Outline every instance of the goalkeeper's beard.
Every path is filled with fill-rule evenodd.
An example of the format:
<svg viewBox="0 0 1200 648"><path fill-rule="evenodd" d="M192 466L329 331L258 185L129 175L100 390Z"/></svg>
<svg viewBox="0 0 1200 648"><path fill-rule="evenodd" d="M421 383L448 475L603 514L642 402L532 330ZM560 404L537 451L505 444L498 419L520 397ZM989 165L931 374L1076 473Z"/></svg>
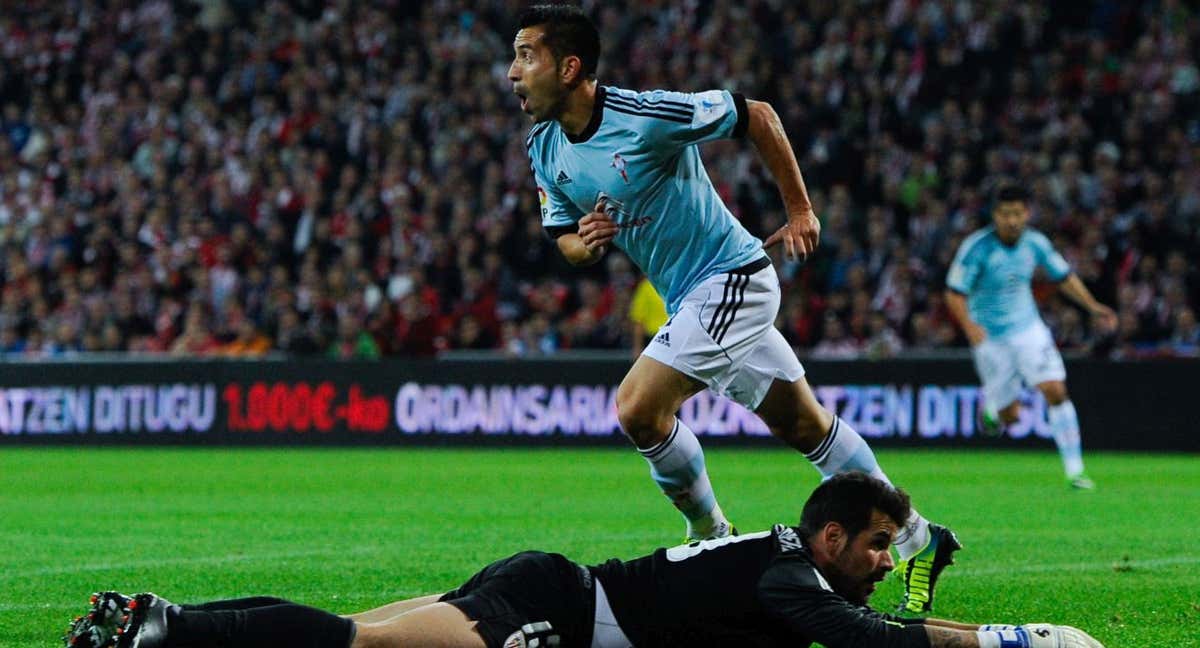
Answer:
<svg viewBox="0 0 1200 648"><path fill-rule="evenodd" d="M855 576L853 567L854 559L850 553L852 548L849 544L840 553L834 563L830 579L834 585L834 590L853 603L865 606L875 590L875 584L885 579L890 570L882 568L875 569L861 576Z"/></svg>

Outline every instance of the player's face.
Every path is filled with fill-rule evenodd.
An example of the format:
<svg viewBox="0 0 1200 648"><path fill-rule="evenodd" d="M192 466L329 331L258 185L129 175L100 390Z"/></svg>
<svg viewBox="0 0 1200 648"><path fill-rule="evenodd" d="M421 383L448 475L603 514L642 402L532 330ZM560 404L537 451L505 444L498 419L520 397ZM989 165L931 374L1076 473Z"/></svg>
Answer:
<svg viewBox="0 0 1200 648"><path fill-rule="evenodd" d="M827 570L834 590L852 602L865 605L875 590L877 583L885 579L895 566L890 551L892 541L898 529L894 521L879 510L875 510L867 528L848 540L843 548L835 557L833 567Z"/></svg>
<svg viewBox="0 0 1200 648"><path fill-rule="evenodd" d="M1005 245L1014 245L1020 237L1029 219L1029 211L1023 201L999 202L992 213L997 235Z"/></svg>
<svg viewBox="0 0 1200 648"><path fill-rule="evenodd" d="M514 40L514 59L509 69L508 76L513 85L513 91L520 99L521 110L532 117L536 123L555 118L559 113L568 90L560 79L558 63L550 49L543 44L544 28L539 25L519 30Z"/></svg>

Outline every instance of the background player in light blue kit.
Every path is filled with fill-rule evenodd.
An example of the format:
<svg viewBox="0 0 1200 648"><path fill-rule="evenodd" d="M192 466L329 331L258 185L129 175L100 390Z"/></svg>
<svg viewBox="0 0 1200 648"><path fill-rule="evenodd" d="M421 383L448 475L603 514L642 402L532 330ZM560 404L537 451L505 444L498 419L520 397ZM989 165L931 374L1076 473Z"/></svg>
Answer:
<svg viewBox="0 0 1200 648"><path fill-rule="evenodd" d="M1050 332L1039 316L1030 285L1036 269L1041 268L1051 280L1059 283L1060 290L1096 318L1100 326L1109 331L1116 327L1117 316L1110 308L1098 302L1044 235L1026 226L1030 216L1025 189L1011 185L998 188L993 209L993 224L967 236L958 250L947 276L946 302L968 337L983 387L985 405L981 418L985 431L996 433L1001 426L1017 422L1020 409L1019 395L1023 384L1035 386L1047 400L1049 421L1070 485L1087 490L1095 486L1084 472L1078 418L1065 387L1065 367Z"/></svg>
<svg viewBox="0 0 1200 648"><path fill-rule="evenodd" d="M617 391L619 424L649 463L654 480L686 518L688 539L719 538L734 532L714 496L698 439L675 414L685 400L706 387L739 402L762 418L772 433L804 454L824 477L854 469L887 480L869 447L853 428L817 403L793 350L774 325L780 303L780 282L764 249L781 243L789 258L802 258L816 250L820 230L794 155L779 118L770 105L721 90L691 93L661 91L640 92L598 85L595 74L600 52L599 32L579 8L567 6L535 6L522 14L509 76L522 108L535 122L526 141L539 194L543 225L572 265L597 263L611 243L626 251L666 301L669 318L636 361ZM709 140L744 136L752 142L779 187L788 222L761 242L733 217L712 186L695 145ZM904 608L917 613L929 610L936 579L960 545L948 528L930 524L914 510L896 540L906 586Z"/></svg>

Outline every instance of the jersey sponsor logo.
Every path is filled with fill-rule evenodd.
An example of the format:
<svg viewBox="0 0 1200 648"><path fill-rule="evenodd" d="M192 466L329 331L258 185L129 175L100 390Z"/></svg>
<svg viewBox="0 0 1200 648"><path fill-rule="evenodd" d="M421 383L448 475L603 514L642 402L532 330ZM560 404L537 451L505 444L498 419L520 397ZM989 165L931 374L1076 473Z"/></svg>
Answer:
<svg viewBox="0 0 1200 648"><path fill-rule="evenodd" d="M573 181L564 171L560 170L558 175L556 179L556 184L560 186L572 183Z"/></svg>
<svg viewBox="0 0 1200 648"><path fill-rule="evenodd" d="M639 227L653 222L653 218L648 216L633 219L633 220L616 223L620 229L625 229Z"/></svg>
<svg viewBox="0 0 1200 648"><path fill-rule="evenodd" d="M614 153L610 166L616 170L627 185L630 181L626 169L627 163L620 153Z"/></svg>
<svg viewBox="0 0 1200 648"><path fill-rule="evenodd" d="M654 218L650 216L635 217L625 209L624 203L610 196L603 192L599 192L597 199L605 201L605 213L611 217L619 229L627 229L639 227L653 222Z"/></svg>

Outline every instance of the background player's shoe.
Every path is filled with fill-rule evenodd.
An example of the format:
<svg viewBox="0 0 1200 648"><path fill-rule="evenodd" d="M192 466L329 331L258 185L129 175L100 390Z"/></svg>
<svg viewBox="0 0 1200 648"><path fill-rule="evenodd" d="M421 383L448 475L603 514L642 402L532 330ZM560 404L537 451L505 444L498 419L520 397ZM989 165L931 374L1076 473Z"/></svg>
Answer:
<svg viewBox="0 0 1200 648"><path fill-rule="evenodd" d="M1091 490L1095 488L1095 484L1093 480L1088 477L1085 473L1080 473L1076 475L1068 478L1068 482L1071 488L1079 490Z"/></svg>
<svg viewBox="0 0 1200 648"><path fill-rule="evenodd" d="M930 523L929 527L930 537L928 544L919 552L908 560L899 562L896 567L904 582L905 590L904 598L898 609L901 613L924 614L931 610L936 582L941 572L954 562L952 554L962 548L954 533L944 526Z"/></svg>
<svg viewBox="0 0 1200 648"><path fill-rule="evenodd" d="M985 437L994 438L1004 435L1006 428L1002 420L987 413L984 409L980 408L977 412L976 419L977 428Z"/></svg>
<svg viewBox="0 0 1200 648"><path fill-rule="evenodd" d="M167 612L173 604L152 593L143 593L135 596L128 604L123 624L117 629L116 648L162 648L166 645L167 627Z"/></svg>
<svg viewBox="0 0 1200 648"><path fill-rule="evenodd" d="M91 608L88 613L73 620L63 638L65 646L76 648L109 648L115 645L118 628L123 625L127 613L125 608L133 599L117 592L97 592L90 597Z"/></svg>
<svg viewBox="0 0 1200 648"><path fill-rule="evenodd" d="M685 537L683 544L688 544L705 540L711 540L740 535L737 528L728 522L721 522L710 534L702 538L692 537L689 535Z"/></svg>

